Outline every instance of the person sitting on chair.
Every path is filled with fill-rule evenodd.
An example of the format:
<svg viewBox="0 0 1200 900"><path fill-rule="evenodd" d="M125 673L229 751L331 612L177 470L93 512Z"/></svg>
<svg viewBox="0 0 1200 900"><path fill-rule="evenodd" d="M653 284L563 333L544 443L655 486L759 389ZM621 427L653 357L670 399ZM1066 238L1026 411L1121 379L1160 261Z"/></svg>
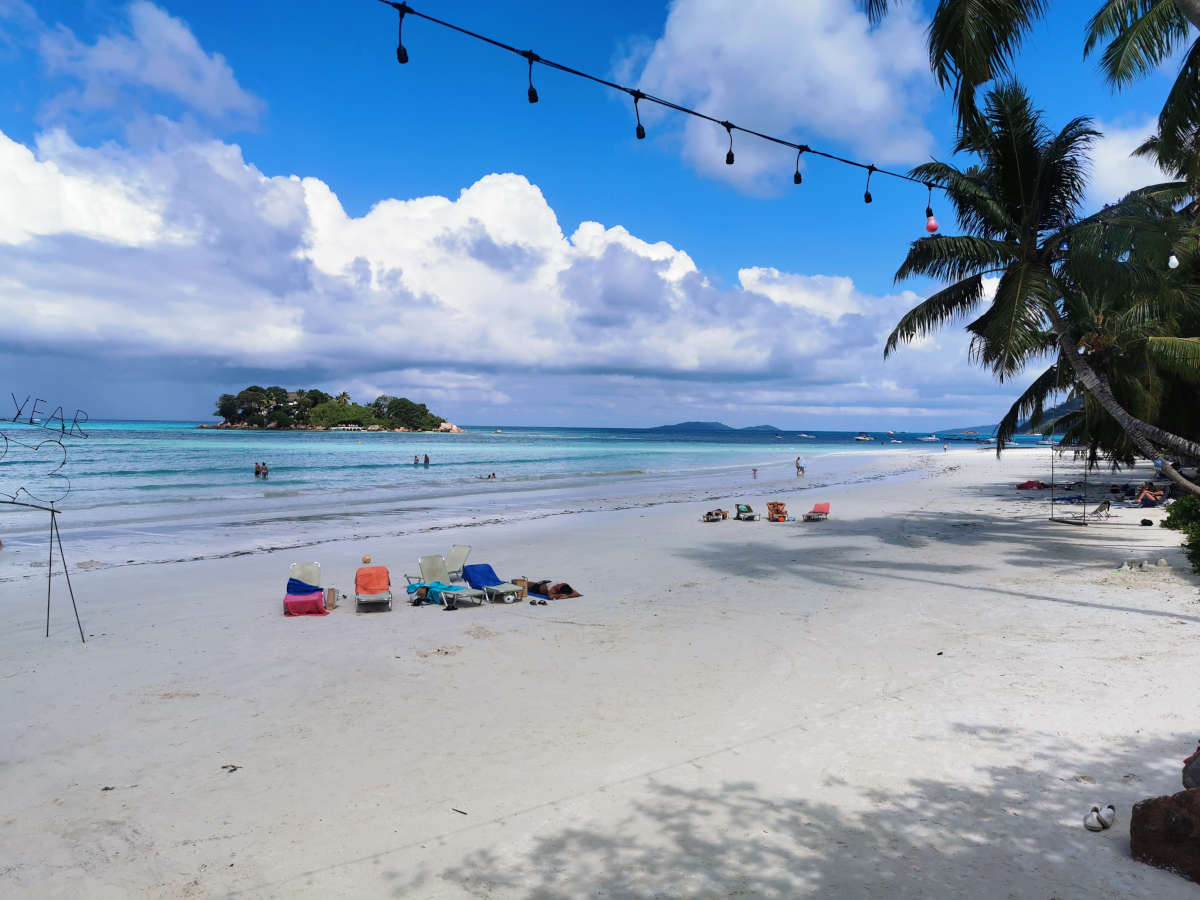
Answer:
<svg viewBox="0 0 1200 900"><path fill-rule="evenodd" d="M1138 493L1133 502L1147 507L1157 505L1164 497L1164 491L1155 491L1152 483L1148 482L1144 482L1140 487Z"/></svg>

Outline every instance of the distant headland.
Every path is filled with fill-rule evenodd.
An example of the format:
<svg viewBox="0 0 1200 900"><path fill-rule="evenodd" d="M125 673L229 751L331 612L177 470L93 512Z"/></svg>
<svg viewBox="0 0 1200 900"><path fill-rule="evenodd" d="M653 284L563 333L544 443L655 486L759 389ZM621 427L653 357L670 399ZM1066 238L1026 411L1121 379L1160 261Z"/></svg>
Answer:
<svg viewBox="0 0 1200 900"><path fill-rule="evenodd" d="M665 425L644 429L648 431L663 432L687 432L691 433L704 432L722 432L745 431L770 432L782 432L779 428L769 425L763 425L751 426L739 429L719 422L690 421L669 425Z"/></svg>
<svg viewBox="0 0 1200 900"><path fill-rule="evenodd" d="M222 418L221 424L197 426L201 428L265 429L284 430L318 430L345 429L371 431L430 432L461 433L462 429L429 411L425 404L416 403L406 398L381 395L368 405L356 404L345 391L335 397L316 389L290 391L280 386L263 387L252 385L235 394L222 394L216 402L214 415Z"/></svg>

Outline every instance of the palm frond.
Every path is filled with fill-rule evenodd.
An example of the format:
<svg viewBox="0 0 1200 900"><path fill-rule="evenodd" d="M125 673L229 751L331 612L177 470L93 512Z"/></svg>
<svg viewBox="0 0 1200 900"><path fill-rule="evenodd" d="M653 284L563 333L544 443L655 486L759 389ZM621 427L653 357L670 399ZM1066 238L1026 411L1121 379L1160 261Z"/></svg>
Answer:
<svg viewBox="0 0 1200 900"><path fill-rule="evenodd" d="M913 242L905 259L895 275L895 280L900 281L914 275L926 275L943 282L953 281L1002 269L1018 259L1019 248L1006 242L967 235L926 237Z"/></svg>
<svg viewBox="0 0 1200 900"><path fill-rule="evenodd" d="M864 0L864 7L869 21L873 26L879 24L889 11L891 5L888 0Z"/></svg>
<svg viewBox="0 0 1200 900"><path fill-rule="evenodd" d="M993 303L981 316L966 327L973 334L970 354L975 361L989 367L1001 382L1022 370L1026 362L1045 348L1047 327L1045 307L1057 300L1060 293L1059 287L1052 274L1045 267L1030 261L1022 261L1009 267L1000 280Z"/></svg>
<svg viewBox="0 0 1200 900"><path fill-rule="evenodd" d="M1046 400L1058 393L1068 390L1070 385L1070 378L1064 379L1063 370L1056 362L1037 377L1013 404L997 426L996 436L997 444L997 454L999 454L1017 431L1022 420L1027 420L1031 428L1038 426L1042 421Z"/></svg>
<svg viewBox="0 0 1200 900"><path fill-rule="evenodd" d="M1171 0L1108 0L1089 22L1084 52L1087 56L1105 39L1112 38L1101 57L1101 65L1110 84L1119 89L1125 87L1138 78L1151 73L1170 56L1187 35L1189 28L1188 22Z"/></svg>
<svg viewBox="0 0 1200 900"><path fill-rule="evenodd" d="M884 353L885 358L897 349L899 342L907 343L929 334L957 316L969 312L979 303L983 295L982 277L978 275L961 280L937 292L905 314L889 336L885 344Z"/></svg>
<svg viewBox="0 0 1200 900"><path fill-rule="evenodd" d="M1179 376L1193 381L1200 380L1200 337L1167 337L1152 337L1147 340L1147 352L1156 364Z"/></svg>

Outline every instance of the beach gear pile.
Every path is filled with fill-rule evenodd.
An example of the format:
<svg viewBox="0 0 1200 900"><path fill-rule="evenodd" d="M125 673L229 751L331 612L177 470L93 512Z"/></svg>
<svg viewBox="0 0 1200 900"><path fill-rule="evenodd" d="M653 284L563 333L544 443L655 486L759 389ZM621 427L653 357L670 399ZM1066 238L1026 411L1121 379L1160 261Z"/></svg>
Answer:
<svg viewBox="0 0 1200 900"><path fill-rule="evenodd" d="M323 616L329 614L325 607L324 590L318 585L313 585L294 577L289 577L285 591L284 606L285 615L290 616L317 615Z"/></svg>

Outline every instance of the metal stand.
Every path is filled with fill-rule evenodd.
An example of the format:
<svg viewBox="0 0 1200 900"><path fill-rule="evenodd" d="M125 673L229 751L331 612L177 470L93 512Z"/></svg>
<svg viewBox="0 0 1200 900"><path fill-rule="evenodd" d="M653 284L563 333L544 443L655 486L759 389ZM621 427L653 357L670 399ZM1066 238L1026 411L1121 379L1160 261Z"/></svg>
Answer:
<svg viewBox="0 0 1200 900"><path fill-rule="evenodd" d="M1049 521L1061 524L1066 524L1086 527L1087 523L1086 518L1081 519L1056 517L1054 508L1056 483L1054 462L1056 453L1056 447L1051 447L1051 493L1050 498L1051 510ZM1085 467L1085 477L1084 500L1083 507L1086 514L1087 489L1086 474L1086 468Z"/></svg>
<svg viewBox="0 0 1200 900"><path fill-rule="evenodd" d="M42 510L50 512L49 553L47 579L47 595L45 636L49 638L51 592L52 588L54 549L56 542L62 563L72 605L82 643L86 643L77 606L72 587L61 539L61 535L57 522L57 516L59 512L52 503L46 506L31 504L10 500L0 501L0 505L10 505Z"/></svg>

